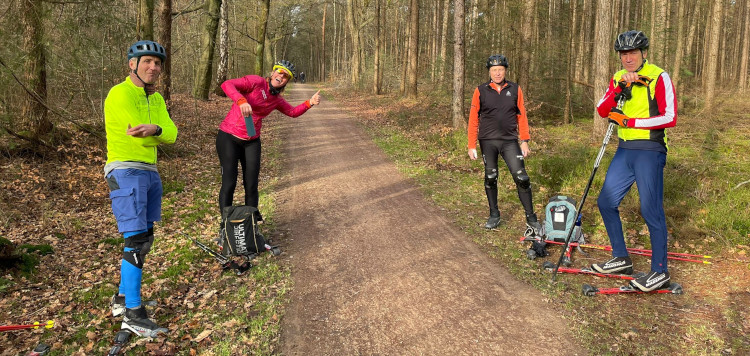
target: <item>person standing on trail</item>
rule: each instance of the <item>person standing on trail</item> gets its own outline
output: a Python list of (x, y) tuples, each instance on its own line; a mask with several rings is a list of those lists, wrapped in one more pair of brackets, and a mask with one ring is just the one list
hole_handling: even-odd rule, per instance
[(541, 226), (534, 211), (530, 179), (525, 169), (524, 160), (530, 153), (528, 142), (530, 138), (522, 89), (517, 83), (506, 80), (506, 72), (508, 68), (508, 60), (503, 54), (494, 54), (487, 59), (486, 66), (489, 72), (490, 80), (480, 85), (475, 89), (472, 100), (468, 128), (468, 155), (471, 160), (477, 159), (476, 142), (479, 141), (485, 168), (484, 183), (490, 214), (484, 228), (492, 229), (498, 226), (501, 220), (497, 202), (498, 158), (502, 156), (516, 185), (519, 198), (524, 208), (527, 225), (526, 235), (531, 237), (540, 235)]
[(634, 287), (645, 292), (669, 286), (670, 277), (667, 266), (667, 229), (663, 203), (663, 172), (668, 151), (666, 129), (675, 126), (677, 117), (677, 106), (676, 91), (667, 72), (646, 60), (650, 41), (642, 31), (627, 31), (618, 35), (613, 48), (619, 55), (623, 69), (615, 73), (611, 80), (607, 91), (597, 105), (599, 115), (618, 125), (618, 147), (608, 169), (597, 203), (611, 243), (613, 258), (603, 263), (592, 264), (592, 268), (601, 273), (632, 273), (633, 265), (626, 248), (619, 210), (619, 204), (635, 182), (640, 198), (641, 214), (648, 227), (652, 249), (651, 269), (648, 274), (629, 283)]
[(172, 144), (176, 141), (178, 130), (168, 114), (163, 97), (155, 90), (154, 85), (161, 72), (166, 56), (164, 48), (156, 42), (144, 40), (136, 42), (129, 48), (127, 57), (130, 71), (124, 82), (116, 85), (109, 91), (104, 104), (105, 125), (107, 142), (107, 160), (104, 170), (106, 180), (109, 186), (113, 212), (117, 221), (118, 229), (125, 239), (121, 268), (119, 292), (112, 297), (111, 304), (113, 317), (124, 313), (122, 329), (130, 331), (139, 336), (154, 337), (159, 333), (166, 333), (167, 329), (159, 326), (147, 317), (146, 309), (141, 304), (142, 270), (146, 256), (152, 247), (154, 240), (154, 222), (161, 220), (162, 183), (156, 167), (157, 157), (157, 146), (162, 143)]
[[(238, 172), (238, 161), (243, 169), (243, 183), (245, 191), (245, 205), (257, 208), (259, 199), (258, 186), (261, 158), (261, 142), (260, 138), (263, 119), (273, 111), (278, 110), (289, 117), (299, 117), (313, 106), (320, 103), (319, 90), (308, 100), (294, 108), (280, 96), (286, 85), (295, 76), (295, 66), (288, 61), (282, 59), (274, 65), (269, 76), (265, 78), (257, 75), (251, 75), (225, 81), (220, 87), (234, 103), (225, 118), (220, 124), (216, 140), (216, 148), (221, 168), (222, 182), (219, 194), (219, 207), (221, 212), (228, 206), (232, 205)], [(262, 222), (263, 218), (259, 211), (256, 211), (256, 221)]]

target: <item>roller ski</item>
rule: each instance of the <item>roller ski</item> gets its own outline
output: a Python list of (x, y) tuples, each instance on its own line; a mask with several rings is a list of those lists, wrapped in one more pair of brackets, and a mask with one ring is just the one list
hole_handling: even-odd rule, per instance
[(129, 343), (132, 335), (130, 331), (126, 330), (120, 330), (115, 336), (114, 344), (110, 350), (107, 355), (110, 356), (115, 356), (123, 354), (124, 349)]
[[(582, 268), (558, 267), (558, 273), (579, 274), (586, 275), (590, 275), (598, 277), (628, 280), (633, 280), (640, 277), (645, 276), (645, 273), (641, 272), (632, 275), (624, 274), (618, 274), (600, 273), (593, 270), (589, 268)], [(553, 271), (555, 267), (554, 263), (547, 261), (543, 264), (543, 268), (548, 271)]]
[(600, 294), (604, 295), (617, 294), (676, 294), (680, 295), (684, 293), (682, 287), (677, 283), (669, 283), (667, 286), (657, 289), (651, 291), (645, 292), (632, 286), (633, 285), (622, 286), (618, 288), (600, 288), (587, 284), (583, 284), (582, 291), (583, 295), (588, 296), (594, 296)]
[(195, 239), (190, 238), (194, 244), (213, 257), (217, 260), (222, 267), (223, 270), (232, 270), (235, 274), (239, 276), (244, 274), (248, 270), (253, 266), (250, 264), (250, 260), (255, 257), (255, 255), (245, 256), (246, 261), (242, 263), (238, 263), (233, 260), (229, 257), (214, 250), (202, 243)]

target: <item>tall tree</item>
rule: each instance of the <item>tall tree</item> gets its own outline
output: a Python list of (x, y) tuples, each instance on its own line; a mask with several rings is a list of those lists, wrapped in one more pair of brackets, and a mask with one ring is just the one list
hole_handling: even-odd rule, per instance
[(651, 34), (652, 41), (651, 50), (649, 54), (653, 61), (659, 65), (664, 66), (666, 56), (665, 51), (667, 40), (666, 32), (667, 28), (668, 2), (665, 0), (652, 0), (653, 6)]
[(447, 48), (448, 26), (450, 10), (450, 0), (444, 0), (443, 10), (442, 27), (442, 34), (440, 44), (440, 65), (438, 75), (439, 80), (443, 82), (444, 73), (449, 62), (446, 58), (447, 54)]
[(408, 80), (406, 94), (407, 97), (413, 99), (417, 98), (417, 85), (419, 57), (419, 50), (418, 46), (419, 42), (419, 0), (411, 0), (410, 5), (410, 27), (411, 25), (409, 40)]
[(739, 85), (742, 92), (746, 92), (748, 88), (748, 58), (750, 55), (750, 5), (745, 1), (744, 10), (744, 26), (743, 45), (741, 55), (740, 72), (739, 81)]
[(264, 71), (263, 66), (265, 54), (264, 52), (267, 44), (267, 35), (268, 21), (270, 9), (270, 0), (261, 0), (261, 7), (259, 10), (258, 19), (256, 25), (256, 29), (257, 41), (255, 51), (255, 58), (254, 73), (261, 76)]
[(465, 10), (464, 5), (464, 0), (454, 0), (454, 57), (452, 109), (452, 120), (454, 129), (466, 129), (466, 123), (464, 120), (464, 87), (465, 75), (464, 68), (465, 64), (464, 33)]
[(381, 0), (375, 0), (375, 35), (374, 33), (375, 41), (374, 52), (373, 75), (373, 94), (377, 95), (381, 94), (382, 86), (381, 52), (381, 47), (383, 47), (383, 42), (386, 37), (381, 34), (385, 33), (381, 27), (381, 19), (385, 19), (381, 14)]
[(321, 29), (321, 44), (320, 49), (321, 53), (320, 66), (319, 73), (320, 71), (319, 79), (325, 81), (326, 79), (326, 21), (327, 3), (325, 0), (323, 3), (323, 19)]
[(219, 11), (221, 0), (207, 0), (204, 6), (204, 28), (201, 37), (201, 53), (198, 66), (196, 72), (195, 81), (192, 94), (196, 99), (208, 100), (208, 95), (210, 90), (214, 55), (215, 41), (218, 27)]
[(34, 138), (38, 138), (52, 131), (53, 125), (48, 116), (47, 109), (44, 104), (47, 100), (47, 87), (46, 52), (42, 17), (43, 13), (42, 0), (23, 0), (22, 5), (23, 45), (24, 51), (27, 55), (24, 64), (24, 75), (27, 87), (34, 93), (33, 97), (29, 97), (24, 103), (22, 113), (23, 127), (31, 131)]
[(361, 28), (357, 14), (358, 13), (354, 11), (359, 7), (355, 0), (347, 0), (347, 23), (349, 27), (352, 45), (351, 54), (351, 84), (358, 84), (362, 70), (362, 59), (361, 36), (360, 34)]
[(146, 40), (154, 40), (154, 29), (153, 22), (154, 4), (154, 0), (138, 0), (137, 34), (139, 39)]
[[(594, 76), (593, 80), (594, 84), (594, 95), (597, 100), (606, 92), (611, 74), (609, 68), (608, 60), (612, 46), (611, 30), (612, 16), (612, 12), (608, 0), (596, 0), (596, 9), (598, 16), (596, 16), (594, 39), (594, 51), (593, 70)], [(593, 136), (595, 140), (599, 138), (604, 134), (607, 123), (599, 118), (597, 111), (594, 108), (594, 115)]]
[(719, 48), (720, 37), (723, 14), (722, 0), (713, 0), (713, 6), (710, 18), (710, 24), (707, 28), (709, 40), (708, 38), (709, 47), (707, 52), (706, 73), (704, 80), (705, 86), (705, 108), (708, 109), (712, 108), (718, 72)]
[(578, 23), (577, 12), (577, 1), (575, 0), (570, 1), (571, 25), (568, 35), (568, 61), (566, 71), (567, 72), (565, 85), (566, 89), (566, 93), (563, 117), (563, 122), (566, 124), (570, 123), (571, 109), (572, 86), (574, 66), (575, 46), (574, 41)]
[(168, 106), (170, 108), (171, 88), (171, 63), (173, 59), (171, 55), (172, 39), (172, 0), (162, 0), (162, 4), (160, 14), (160, 29), (161, 29), (159, 42), (165, 49), (167, 59), (162, 65), (162, 73), (160, 77), (163, 85), (163, 87), (160, 91)]
[(520, 70), (518, 84), (523, 88), (526, 93), (530, 93), (529, 84), (529, 77), (531, 62), (533, 59), (532, 53), (534, 46), (532, 42), (532, 27), (535, 4), (535, 0), (525, 0), (523, 7), (523, 16), (521, 22), (521, 38), (524, 50), (520, 51), (521, 55), (519, 66)]
[(219, 96), (225, 97), (226, 95), (221, 88), (221, 84), (227, 79), (228, 63), (228, 19), (227, 4), (228, 0), (222, 0), (220, 8), (219, 35), (219, 60), (217, 72), (216, 83), (214, 93)]

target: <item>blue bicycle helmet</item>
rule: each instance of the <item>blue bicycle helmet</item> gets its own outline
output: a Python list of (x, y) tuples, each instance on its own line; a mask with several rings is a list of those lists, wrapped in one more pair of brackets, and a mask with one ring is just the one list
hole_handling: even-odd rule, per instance
[(132, 45), (128, 50), (128, 60), (146, 55), (149, 55), (159, 57), (162, 61), (166, 61), (166, 52), (163, 46), (156, 42), (148, 40), (141, 40)]

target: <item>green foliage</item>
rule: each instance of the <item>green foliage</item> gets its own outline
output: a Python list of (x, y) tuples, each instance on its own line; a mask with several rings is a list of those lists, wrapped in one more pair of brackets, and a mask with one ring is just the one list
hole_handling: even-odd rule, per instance
[(35, 252), (42, 256), (46, 255), (51, 254), (54, 252), (52, 246), (45, 244), (36, 245), (30, 244), (23, 244), (18, 247), (19, 249), (26, 250), (26, 252), (31, 253), (35, 253)]

